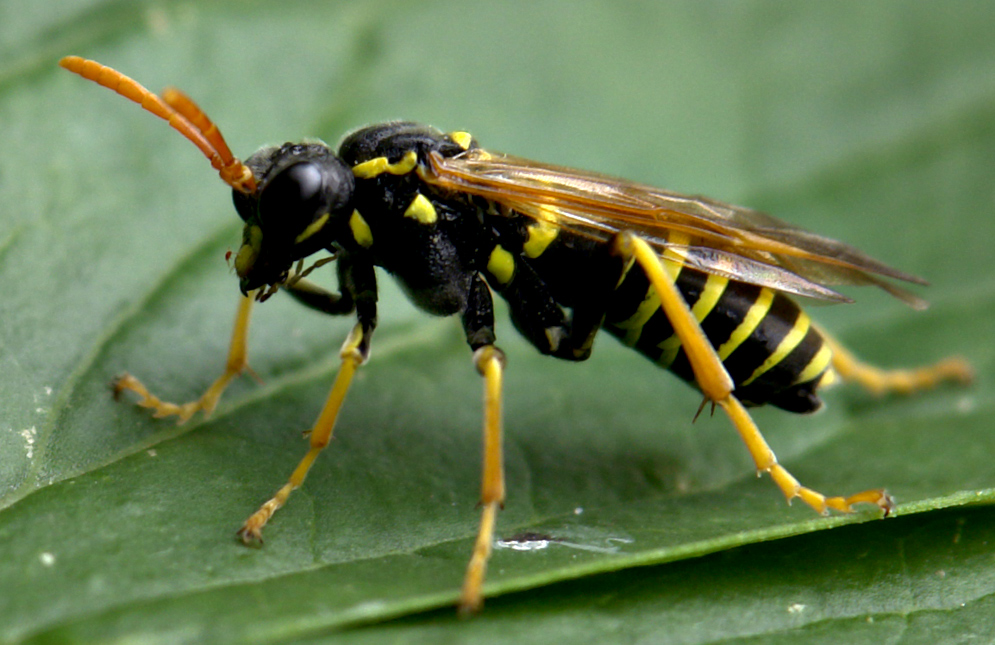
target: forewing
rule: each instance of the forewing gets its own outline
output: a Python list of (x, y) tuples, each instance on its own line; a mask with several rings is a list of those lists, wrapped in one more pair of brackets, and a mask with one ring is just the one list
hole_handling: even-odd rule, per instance
[(880, 263), (852, 246), (812, 233), (755, 210), (730, 205), (704, 197), (688, 196), (594, 173), (540, 163), (475, 148), (451, 159), (432, 155), (429, 182), (482, 197), (532, 217), (555, 218), (557, 224), (576, 232), (606, 238), (622, 230), (632, 231), (660, 249), (682, 247), (689, 265), (729, 278), (815, 298), (839, 301), (848, 300), (825, 285), (843, 284), (874, 284), (918, 309), (925, 301), (881, 278), (925, 284), (923, 280)]

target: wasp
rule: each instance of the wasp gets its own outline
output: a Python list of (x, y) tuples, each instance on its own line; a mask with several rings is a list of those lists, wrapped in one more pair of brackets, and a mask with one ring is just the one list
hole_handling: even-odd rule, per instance
[[(341, 367), (309, 436), (309, 450), (283, 486), (248, 519), (237, 533), (245, 543), (261, 543), (262, 529), (302, 481), (331, 438), (336, 419), (356, 370), (368, 360), (377, 319), (377, 266), (391, 273), (418, 307), (437, 316), (458, 315), (484, 387), (482, 517), (458, 602), (462, 613), (478, 610), (498, 512), (506, 500), (502, 450), (502, 387), (506, 360), (496, 343), (493, 301), (495, 291), (507, 302), (513, 326), (540, 352), (571, 362), (589, 358), (596, 335), (602, 329), (699, 389), (705, 405), (725, 411), (761, 473), (767, 473), (789, 501), (797, 497), (820, 513), (848, 512), (863, 502), (888, 513), (894, 504), (883, 488), (830, 497), (803, 485), (780, 463), (748, 413), (748, 406), (772, 405), (794, 413), (811, 413), (823, 405), (817, 389), (838, 378), (855, 382), (876, 393), (911, 393), (947, 381), (968, 382), (972, 371), (960, 357), (909, 370), (884, 370), (865, 364), (812, 322), (794, 297), (849, 303), (831, 284), (875, 285), (920, 310), (926, 303), (895, 283), (925, 284), (923, 280), (890, 267), (841, 242), (815, 235), (758, 211), (569, 168), (544, 164), (486, 150), (468, 132), (447, 132), (405, 121), (366, 126), (346, 136), (336, 150), (316, 141), (261, 148), (243, 162), (234, 157), (217, 127), (191, 99), (174, 88), (157, 95), (115, 70), (78, 57), (66, 57), (61, 66), (122, 95), (165, 120), (198, 147), (232, 189), (235, 210), (244, 222), (242, 243), (233, 261), (242, 293), (225, 371), (199, 399), (181, 405), (161, 401), (128, 373), (115, 380), (115, 392), (132, 391), (157, 417), (176, 416), (181, 423), (199, 411), (210, 415), (228, 384), (248, 367), (246, 345), (251, 307), (283, 289), (306, 306), (331, 315), (355, 315), (356, 322), (341, 348)], [(330, 260), (336, 263), (337, 294), (306, 280), (309, 273)], [(305, 260), (321, 250), (332, 255), (305, 267)]]

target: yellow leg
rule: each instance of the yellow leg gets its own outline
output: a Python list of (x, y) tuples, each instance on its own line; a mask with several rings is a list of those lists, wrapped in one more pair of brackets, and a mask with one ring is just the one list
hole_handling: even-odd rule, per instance
[(829, 497), (803, 486), (780, 464), (745, 408), (732, 393), (734, 385), (719, 357), (668, 274), (664, 262), (646, 242), (630, 234), (622, 234), (617, 239), (617, 251), (624, 257), (633, 257), (643, 270), (656, 290), (663, 309), (680, 340), (691, 365), (698, 385), (707, 399), (720, 406), (727, 414), (742, 438), (755, 463), (759, 473), (768, 473), (789, 501), (797, 496), (821, 514), (831, 509), (844, 512), (852, 512), (852, 505), (858, 503), (874, 503), (887, 514), (892, 508), (892, 501), (882, 489), (864, 491), (848, 497)]
[(726, 399), (717, 402), (729, 416), (751, 455), (759, 473), (768, 473), (789, 502), (797, 497), (823, 515), (830, 509), (845, 512), (851, 512), (853, 503), (868, 503), (877, 505), (887, 515), (893, 508), (892, 500), (882, 488), (865, 491), (846, 497), (829, 497), (801, 485), (795, 477), (779, 464), (775, 455), (744, 407), (735, 396), (729, 395)]
[(887, 370), (875, 367), (862, 362), (858, 359), (838, 341), (820, 329), (825, 341), (833, 352), (832, 367), (843, 380), (856, 382), (876, 396), (889, 393), (908, 394), (934, 387), (945, 382), (968, 384), (973, 378), (973, 370), (963, 358), (951, 357), (940, 361), (932, 365), (916, 368)]
[(476, 367), (484, 378), (484, 460), (481, 503), (482, 509), (482, 519), (474, 549), (466, 571), (459, 606), (459, 614), (466, 615), (478, 611), (483, 605), (482, 586), (488, 561), (491, 554), (497, 512), (503, 507), (505, 495), (502, 440), (502, 388), (504, 361), (504, 354), (491, 344), (476, 350), (474, 358)]
[(232, 380), (248, 367), (247, 360), (247, 339), (250, 316), (255, 292), (241, 298), (239, 304), (228, 356), (225, 371), (208, 389), (199, 399), (183, 404), (176, 404), (163, 401), (149, 392), (147, 388), (135, 377), (126, 373), (117, 378), (112, 385), (115, 397), (125, 390), (130, 390), (141, 397), (137, 405), (154, 410), (154, 417), (160, 418), (174, 415), (178, 417), (178, 423), (184, 423), (199, 409), (208, 415), (214, 410), (222, 394)]
[(247, 519), (237, 533), (246, 544), (262, 542), (261, 530), (276, 511), (283, 506), (292, 491), (301, 485), (319, 453), (327, 446), (331, 439), (336, 420), (356, 370), (363, 363), (364, 358), (359, 348), (363, 340), (362, 326), (358, 323), (353, 329), (344, 344), (340, 353), (342, 363), (327, 400), (318, 418), (309, 434), (310, 445), (309, 450), (293, 472), (286, 484), (278, 490), (276, 494)]
[(665, 268), (664, 262), (645, 241), (630, 234), (622, 234), (617, 238), (618, 252), (625, 257), (633, 257), (643, 270), (659, 296), (663, 310), (679, 338), (690, 363), (697, 383), (708, 399), (717, 402), (729, 395), (734, 388), (734, 384), (720, 359)]

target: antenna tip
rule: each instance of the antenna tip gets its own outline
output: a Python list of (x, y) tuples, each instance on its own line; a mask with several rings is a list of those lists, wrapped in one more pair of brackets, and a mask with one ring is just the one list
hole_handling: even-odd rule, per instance
[(74, 68), (79, 67), (82, 62), (85, 60), (80, 57), (72, 55), (73, 56), (66, 56), (60, 59), (59, 64), (63, 68), (71, 70)]

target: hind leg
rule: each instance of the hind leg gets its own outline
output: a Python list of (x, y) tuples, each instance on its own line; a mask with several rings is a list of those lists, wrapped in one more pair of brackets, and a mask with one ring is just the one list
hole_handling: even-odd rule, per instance
[(833, 353), (832, 368), (842, 380), (854, 382), (875, 395), (894, 393), (905, 395), (932, 388), (947, 382), (966, 384), (973, 379), (973, 371), (968, 363), (960, 357), (949, 357), (931, 365), (908, 369), (884, 369), (862, 362), (838, 341), (820, 328), (820, 332)]
[(759, 474), (768, 473), (789, 502), (797, 497), (820, 513), (825, 514), (831, 509), (842, 512), (851, 512), (855, 504), (865, 503), (875, 505), (888, 515), (892, 508), (892, 501), (883, 489), (871, 489), (848, 496), (828, 496), (802, 485), (790, 472), (781, 465), (744, 406), (732, 393), (734, 385), (715, 349), (708, 341), (695, 317), (675, 286), (666, 260), (657, 255), (647, 242), (631, 234), (623, 233), (615, 238), (615, 252), (624, 257), (632, 257), (642, 268), (659, 295), (661, 305), (681, 342), (691, 364), (696, 382), (708, 401), (722, 408), (731, 420), (753, 459)]

